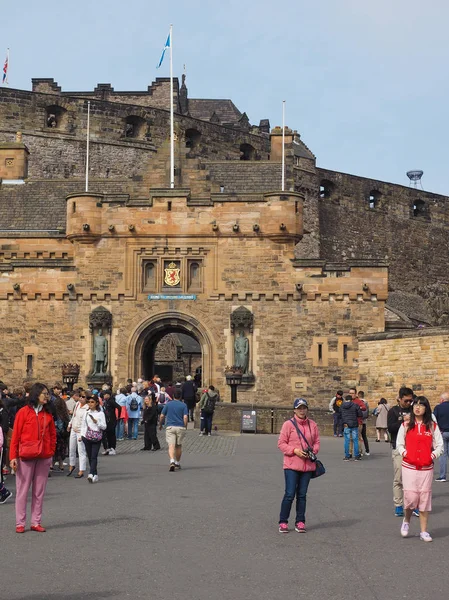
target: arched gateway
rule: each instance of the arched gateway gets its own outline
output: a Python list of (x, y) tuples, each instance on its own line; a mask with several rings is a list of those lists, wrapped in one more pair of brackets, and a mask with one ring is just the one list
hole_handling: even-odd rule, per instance
[(156, 346), (163, 337), (169, 333), (185, 333), (195, 338), (200, 345), (202, 356), (202, 374), (203, 382), (211, 383), (212, 365), (212, 341), (209, 333), (204, 326), (196, 318), (178, 311), (169, 311), (154, 315), (143, 320), (135, 330), (129, 342), (128, 363), (130, 367), (130, 375), (134, 380), (142, 376), (149, 377), (155, 373), (150, 373), (152, 359)]

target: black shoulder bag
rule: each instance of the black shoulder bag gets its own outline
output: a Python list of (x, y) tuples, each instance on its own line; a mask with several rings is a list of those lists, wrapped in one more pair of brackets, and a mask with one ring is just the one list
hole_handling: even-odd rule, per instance
[[(300, 442), (302, 437), (306, 444), (306, 448), (305, 452), (307, 453), (309, 459), (316, 464), (316, 470), (312, 472), (312, 478), (316, 478), (322, 476), (326, 472), (325, 468), (323, 464), (317, 457), (313, 451), (307, 439), (304, 435), (300, 430), (295, 420), (291, 418), (291, 421), (295, 427), (297, 432)], [(311, 433), (311, 431), (309, 422), (309, 429)]]

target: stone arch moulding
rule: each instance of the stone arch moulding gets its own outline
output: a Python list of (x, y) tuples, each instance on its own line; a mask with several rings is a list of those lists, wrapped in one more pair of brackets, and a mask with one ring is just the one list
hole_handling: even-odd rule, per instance
[(197, 318), (179, 311), (165, 311), (150, 316), (142, 320), (137, 326), (131, 336), (128, 343), (128, 371), (133, 380), (141, 376), (141, 360), (143, 349), (147, 341), (165, 329), (176, 328), (192, 335), (197, 339), (201, 347), (202, 356), (203, 378), (203, 382), (211, 383), (213, 374), (212, 369), (213, 346), (212, 337), (207, 329)]

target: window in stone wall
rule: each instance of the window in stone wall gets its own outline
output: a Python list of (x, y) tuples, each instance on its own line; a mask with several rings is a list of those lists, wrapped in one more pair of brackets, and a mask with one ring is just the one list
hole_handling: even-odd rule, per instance
[(202, 267), (201, 261), (197, 260), (188, 260), (188, 291), (200, 291), (202, 287), (202, 271), (201, 267)]
[(157, 291), (156, 286), (157, 288), (157, 275), (156, 277), (157, 270), (157, 266), (156, 261), (144, 261), (143, 266), (143, 287), (144, 291)]
[(30, 354), (26, 356), (26, 375), (27, 377), (31, 377), (33, 373), (33, 355)]
[(376, 190), (371, 190), (369, 194), (368, 203), (369, 203), (369, 207), (370, 209), (374, 209), (378, 206), (382, 193)]
[(56, 105), (51, 105), (46, 108), (45, 127), (51, 129), (65, 129), (67, 122), (67, 111), (63, 107)]
[(244, 161), (254, 160), (255, 158), (256, 153), (255, 149), (252, 145), (245, 143), (244, 143), (240, 145), (240, 160), (246, 160)]
[(413, 202), (413, 217), (423, 218), (425, 219), (429, 219), (429, 217), (428, 208), (424, 200), (418, 199)]
[(319, 193), (320, 198), (330, 198), (332, 195), (335, 187), (333, 183), (327, 180), (322, 180), (320, 184), (320, 188)]
[(190, 151), (197, 149), (200, 143), (201, 137), (201, 133), (197, 130), (192, 128), (185, 130), (185, 142), (186, 148), (190, 149)]
[(126, 138), (143, 139), (147, 132), (148, 126), (146, 121), (141, 117), (135, 115), (131, 115), (126, 118), (125, 123), (125, 128), (124, 135)]

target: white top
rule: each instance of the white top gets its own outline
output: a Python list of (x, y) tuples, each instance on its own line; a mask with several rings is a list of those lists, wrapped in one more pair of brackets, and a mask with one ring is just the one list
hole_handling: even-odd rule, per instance
[[(99, 410), (95, 411), (88, 409), (83, 415), (81, 426), (80, 435), (85, 436), (87, 432), (88, 427), (95, 431), (100, 431), (106, 429), (106, 421), (105, 416), (103, 411)], [(92, 415), (97, 422), (95, 423), (89, 415)]]
[(80, 433), (81, 426), (85, 413), (88, 409), (87, 403), (83, 405), (79, 402), (77, 402), (74, 409), (70, 423), (71, 429), (77, 433)]

